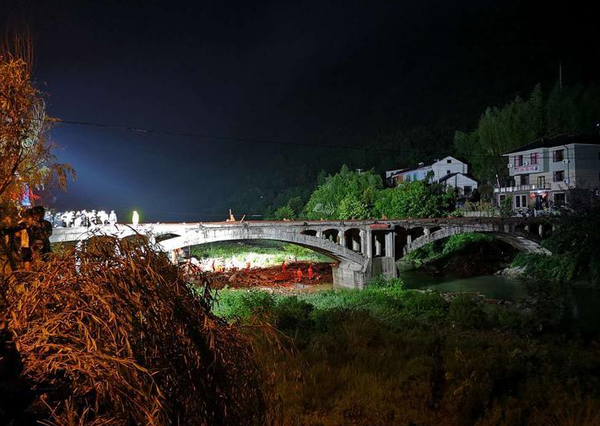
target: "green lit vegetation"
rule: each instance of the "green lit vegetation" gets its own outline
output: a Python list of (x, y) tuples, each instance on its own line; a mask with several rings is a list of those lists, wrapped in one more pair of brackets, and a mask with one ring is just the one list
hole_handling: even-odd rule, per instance
[[(300, 216), (309, 219), (332, 219), (337, 220), (379, 218), (438, 217), (448, 215), (454, 208), (454, 196), (452, 191), (447, 191), (443, 186), (435, 184), (428, 184), (420, 181), (403, 184), (396, 188), (384, 189), (380, 176), (369, 171), (362, 173), (351, 171), (344, 165), (339, 172), (332, 176), (328, 176), (314, 191)], [(283, 208), (289, 215), (291, 209)]]
[(275, 392), (281, 399), (282, 424), (331, 425), (500, 425), (597, 424), (600, 420), (600, 352), (597, 346), (588, 346), (572, 337), (562, 287), (547, 286), (521, 310), (485, 305), (478, 299), (460, 295), (448, 302), (440, 293), (405, 290), (399, 280), (390, 282), (380, 279), (363, 292), (331, 291), (293, 296), (256, 291), (221, 291), (214, 312), (231, 320), (254, 324), (258, 317), (274, 326), (290, 339), (286, 345), (291, 351), (274, 351), (271, 345), (261, 339), (256, 344), (259, 362), (273, 368)]
[(214, 258), (229, 258), (241, 261), (251, 260), (262, 258), (268, 263), (276, 264), (291, 259), (299, 261), (316, 262), (331, 262), (332, 260), (326, 256), (312, 250), (293, 244), (286, 243), (278, 241), (264, 240), (257, 240), (255, 241), (237, 241), (212, 243), (195, 246), (192, 249), (191, 254), (199, 259)]
[(590, 204), (580, 204), (578, 211), (565, 211), (560, 218), (555, 219), (558, 226), (550, 237), (541, 244), (553, 254), (549, 256), (537, 254), (518, 254), (513, 261), (513, 266), (524, 267), (527, 274), (536, 278), (555, 281), (574, 281), (581, 280), (590, 282), (596, 285), (600, 285), (600, 206), (597, 199)]
[(495, 239), (491, 236), (479, 233), (467, 233), (465, 234), (453, 235), (444, 240), (429, 243), (413, 251), (403, 258), (404, 260), (413, 262), (418, 265), (423, 263), (441, 259), (460, 252), (472, 246), (484, 243), (491, 243)]

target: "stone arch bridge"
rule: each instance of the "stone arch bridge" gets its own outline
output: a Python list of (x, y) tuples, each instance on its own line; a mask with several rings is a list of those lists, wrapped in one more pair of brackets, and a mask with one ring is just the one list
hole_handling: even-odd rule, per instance
[(137, 234), (146, 235), (156, 242), (163, 251), (172, 252), (180, 248), (212, 242), (250, 240), (274, 240), (292, 243), (320, 252), (334, 259), (336, 263), (333, 269), (334, 286), (361, 289), (374, 277), (381, 274), (387, 277), (397, 277), (396, 261), (410, 252), (428, 243), (454, 235), (472, 232), (490, 233), (521, 251), (547, 253), (538, 242), (552, 232), (552, 225), (546, 221), (530, 218), (440, 218), (436, 219), (422, 219), (343, 221), (273, 221), (143, 224), (134, 227), (130, 225), (109, 225), (92, 228), (55, 228), (50, 242), (77, 242), (101, 235), (108, 235), (123, 238)]

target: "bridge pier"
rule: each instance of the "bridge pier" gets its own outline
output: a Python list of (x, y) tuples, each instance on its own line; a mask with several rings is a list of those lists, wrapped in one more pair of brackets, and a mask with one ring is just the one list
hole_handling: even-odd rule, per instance
[(345, 233), (343, 229), (338, 231), (338, 244), (342, 246), (342, 247), (346, 247), (346, 242)]
[(361, 247), (359, 239), (358, 240), (355, 236), (351, 236), (352, 242), (352, 251), (360, 253), (361, 251)]
[(385, 236), (385, 256), (390, 258), (395, 259), (395, 232), (391, 231), (393, 232), (388, 232)]
[(374, 237), (374, 248), (375, 256), (381, 256), (382, 254), (382, 246), (379, 235), (375, 234)]
[(371, 230), (368, 228), (360, 231), (361, 245), (361, 253), (369, 259), (373, 257), (372, 234)]
[(386, 278), (395, 278), (398, 276), (396, 263), (393, 257), (383, 256), (369, 259), (366, 266), (361, 267), (360, 265), (353, 264), (349, 262), (341, 262), (332, 268), (333, 282), (334, 288), (352, 289), (361, 290), (367, 287), (370, 281), (377, 276), (382, 275)]

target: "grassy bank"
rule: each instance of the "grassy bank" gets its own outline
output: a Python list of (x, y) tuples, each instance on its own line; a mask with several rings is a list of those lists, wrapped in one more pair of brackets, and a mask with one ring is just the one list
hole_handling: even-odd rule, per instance
[(280, 395), (283, 424), (292, 425), (526, 425), (591, 425), (600, 423), (600, 350), (597, 343), (583, 343), (578, 337), (567, 334), (557, 314), (547, 319), (543, 311), (549, 307), (539, 301), (523, 311), (508, 311), (504, 308), (485, 306), (465, 296), (446, 302), (439, 293), (403, 290), (399, 281), (387, 282), (379, 280), (373, 287), (361, 292), (328, 292), (287, 296), (262, 292), (222, 291), (214, 312), (229, 319), (250, 322), (259, 317), (267, 321), (291, 339), (287, 345), (290, 351), (277, 350), (259, 338), (259, 362), (266, 366), (275, 364), (273, 374), (276, 391)]
[(331, 262), (331, 259), (321, 254), (297, 245), (277, 241), (263, 240), (258, 240), (254, 241), (242, 241), (222, 242), (199, 245), (192, 247), (191, 254), (200, 259), (231, 259), (238, 262), (246, 262), (259, 263), (263, 265), (274, 265), (290, 260), (297, 261), (318, 262)]

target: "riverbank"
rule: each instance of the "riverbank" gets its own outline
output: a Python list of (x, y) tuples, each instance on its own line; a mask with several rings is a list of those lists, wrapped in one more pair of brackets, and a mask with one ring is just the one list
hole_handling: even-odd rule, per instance
[(206, 272), (205, 276), (211, 281), (211, 288), (217, 290), (226, 288), (259, 289), (266, 291), (315, 291), (332, 288), (332, 265), (327, 263), (292, 262), (285, 264), (285, 270), (281, 265), (275, 266), (258, 268), (228, 269), (218, 272)]
[(483, 304), (478, 298), (460, 295), (447, 300), (438, 292), (403, 289), (399, 280), (389, 282), (379, 280), (362, 292), (330, 291), (290, 296), (259, 291), (222, 290), (215, 306), (215, 314), (249, 324), (260, 318), (285, 334), (277, 351), (261, 337), (255, 341), (259, 364), (272, 367), (274, 391), (280, 400), (281, 424), (332, 425), (473, 425), (483, 426), (525, 424), (529, 425), (568, 424), (591, 426), (600, 422), (600, 344), (596, 337), (583, 340), (545, 315), (546, 304), (539, 303), (521, 311)]

